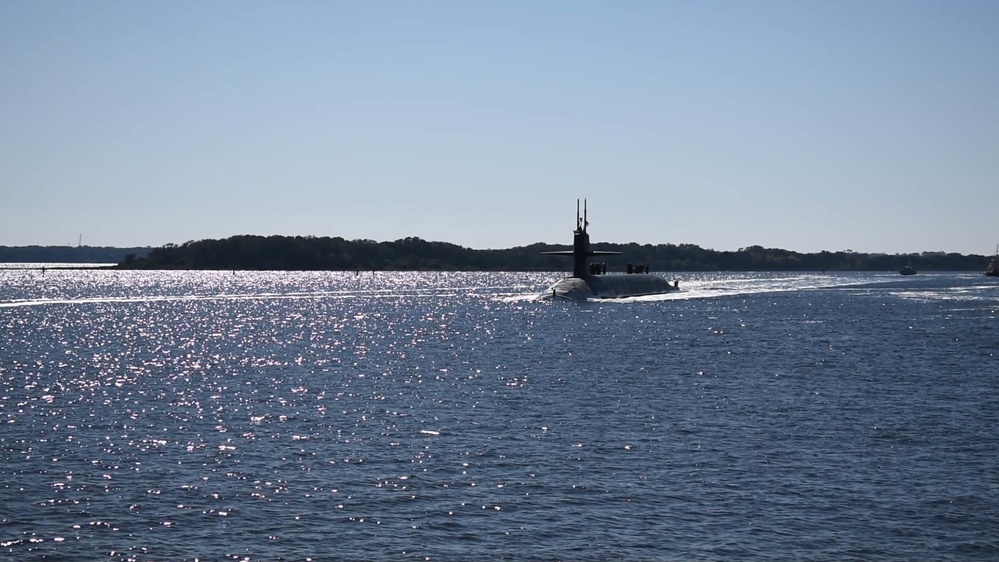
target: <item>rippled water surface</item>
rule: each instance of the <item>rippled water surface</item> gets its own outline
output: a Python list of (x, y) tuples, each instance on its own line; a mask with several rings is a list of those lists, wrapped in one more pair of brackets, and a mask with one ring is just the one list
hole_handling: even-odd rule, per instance
[(15, 560), (272, 560), (337, 559), (683, 560), (782, 559), (819, 560), (999, 560), (999, 283), (976, 274), (680, 274), (682, 293), (598, 303), (537, 302), (556, 274), (141, 272), (0, 269), (0, 558)]

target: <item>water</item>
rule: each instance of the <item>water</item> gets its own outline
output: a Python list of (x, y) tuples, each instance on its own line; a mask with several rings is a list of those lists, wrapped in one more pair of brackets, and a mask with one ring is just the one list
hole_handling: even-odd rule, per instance
[(680, 293), (597, 303), (536, 302), (555, 274), (123, 272), (0, 270), (0, 559), (20, 560), (472, 560), (679, 560), (786, 559), (813, 560), (999, 560), (999, 283), (975, 274), (682, 274)]

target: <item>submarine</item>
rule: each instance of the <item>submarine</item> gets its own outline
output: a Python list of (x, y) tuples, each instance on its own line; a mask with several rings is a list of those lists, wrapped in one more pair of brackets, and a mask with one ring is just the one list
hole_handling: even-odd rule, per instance
[(633, 266), (629, 263), (626, 273), (607, 273), (605, 263), (590, 263), (589, 257), (608, 255), (620, 255), (622, 252), (590, 250), (586, 204), (584, 198), (582, 216), (577, 198), (576, 228), (573, 232), (573, 250), (541, 252), (542, 255), (556, 255), (573, 257), (573, 276), (561, 280), (554, 284), (543, 297), (550, 299), (578, 300), (619, 298), (660, 294), (679, 291), (679, 281), (671, 283), (661, 276), (649, 273), (647, 265)]

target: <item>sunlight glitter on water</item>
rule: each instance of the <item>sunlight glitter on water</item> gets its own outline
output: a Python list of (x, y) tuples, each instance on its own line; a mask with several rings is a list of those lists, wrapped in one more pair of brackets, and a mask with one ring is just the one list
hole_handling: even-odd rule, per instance
[[(99, 551), (112, 559), (302, 558), (333, 550), (342, 558), (486, 558), (503, 551), (515, 558), (582, 559), (766, 558), (775, 551), (830, 559), (896, 557), (976, 558), (999, 553), (983, 529), (995, 528), (994, 498), (980, 486), (994, 455), (995, 394), (988, 289), (969, 290), (970, 279), (928, 276), (903, 281), (866, 274), (778, 275), (689, 274), (681, 283), (711, 296), (668, 302), (641, 300), (559, 305), (508, 298), (542, 292), (552, 274), (408, 274), (390, 282), (325, 274), (195, 272), (187, 276), (147, 272), (75, 283), (69, 275), (41, 289), (0, 276), (3, 300), (69, 300), (0, 309), (0, 493), (10, 510), (0, 516), (0, 548), (13, 559), (48, 558), (80, 559)], [(949, 309), (898, 293), (970, 295)], [(837, 538), (816, 545), (814, 537), (826, 529)], [(669, 536), (668, 546), (647, 538)]]

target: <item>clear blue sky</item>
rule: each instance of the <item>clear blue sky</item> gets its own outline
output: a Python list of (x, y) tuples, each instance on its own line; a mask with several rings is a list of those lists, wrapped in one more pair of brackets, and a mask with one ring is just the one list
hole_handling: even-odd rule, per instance
[(692, 244), (724, 251), (757, 244), (806, 252), (852, 250), (864, 252), (942, 251), (991, 255), (999, 236), (999, 0), (670, 1), (281, 1), (5, 0), (0, 3), (0, 245), (76, 245), (146, 246), (244, 234), (338, 236), (382, 241), (414, 236), (477, 248), (505, 248), (538, 242), (570, 243), (577, 197), (588, 197), (593, 241)]

